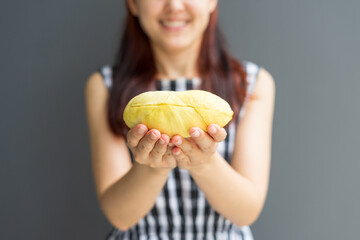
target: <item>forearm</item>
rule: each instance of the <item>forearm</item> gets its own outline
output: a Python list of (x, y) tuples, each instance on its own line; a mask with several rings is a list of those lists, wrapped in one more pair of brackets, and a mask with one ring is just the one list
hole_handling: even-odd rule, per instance
[(126, 175), (125, 175), (104, 192), (100, 199), (100, 204), (103, 211), (111, 223), (120, 229), (125, 230), (135, 224), (150, 211), (154, 204), (157, 197), (165, 183), (170, 170), (163, 171), (162, 173), (155, 173), (153, 169), (147, 166), (135, 162), (133, 166)]
[(252, 224), (257, 218), (261, 210), (260, 197), (254, 184), (249, 180), (235, 171), (217, 152), (215, 158), (204, 167), (200, 169), (195, 169), (189, 172), (199, 187), (204, 193), (208, 201), (213, 208), (225, 217), (234, 223), (240, 226)]

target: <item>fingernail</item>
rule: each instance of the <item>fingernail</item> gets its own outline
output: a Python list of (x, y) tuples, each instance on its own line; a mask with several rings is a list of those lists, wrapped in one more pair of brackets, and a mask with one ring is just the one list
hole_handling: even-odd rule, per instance
[(165, 142), (161, 137), (159, 140), (159, 143), (163, 145)]
[(211, 126), (208, 130), (210, 134), (215, 134), (217, 130), (216, 129), (214, 126)]
[(182, 143), (182, 141), (180, 137), (175, 143), (177, 145), (181, 145)]
[(153, 131), (150, 135), (150, 137), (152, 140), (156, 140), (158, 137)]
[(137, 133), (141, 135), (144, 134), (146, 130), (142, 127), (141, 127), (139, 128), (138, 128), (137, 132), (139, 132)]
[(191, 136), (195, 138), (200, 136), (200, 132), (197, 130), (196, 130), (192, 132)]

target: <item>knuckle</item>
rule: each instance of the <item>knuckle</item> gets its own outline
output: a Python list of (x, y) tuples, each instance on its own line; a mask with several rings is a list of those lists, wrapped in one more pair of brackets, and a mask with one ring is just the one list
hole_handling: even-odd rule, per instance
[(160, 155), (161, 155), (161, 150), (158, 148), (154, 148), (153, 153), (153, 154), (157, 156)]
[(132, 141), (128, 140), (127, 142), (127, 146), (129, 146), (131, 148), (135, 148), (137, 145)]
[(138, 146), (139, 150), (143, 151), (144, 150), (146, 149), (146, 145), (142, 143), (143, 144), (141, 144)]
[(167, 153), (162, 157), (162, 161), (166, 163), (174, 161), (174, 159), (172, 155), (168, 153)]
[(155, 146), (153, 150), (153, 151), (157, 156), (166, 154), (166, 149), (159, 146)]
[(189, 154), (191, 155), (194, 151), (194, 145), (190, 144), (192, 145), (189, 145), (185, 151)]
[(152, 168), (156, 168), (158, 166), (156, 164), (152, 162), (151, 164), (150, 162), (149, 166)]
[(201, 150), (202, 148), (202, 151), (207, 152), (211, 152), (216, 148), (216, 144), (212, 143), (208, 143), (210, 144), (207, 144), (203, 146), (202, 146)]
[(126, 135), (127, 138), (129, 139), (134, 138), (134, 135), (133, 130), (132, 130), (128, 131), (128, 133)]
[(146, 162), (141, 158), (135, 158), (136, 162), (137, 162), (141, 164), (146, 165)]
[(131, 136), (132, 132), (133, 131), (129, 130), (126, 135), (126, 137), (128, 140)]
[(126, 141), (127, 145), (131, 147), (133, 147), (133, 141), (130, 140), (132, 139), (128, 136), (127, 135)]
[(149, 152), (151, 148), (150, 147), (148, 144), (144, 143), (143, 143), (139, 145), (139, 150), (143, 152)]
[(218, 135), (220, 136), (218, 137), (221, 141), (226, 139), (227, 135), (227, 133), (224, 129), (222, 132), (223, 133)]
[(147, 164), (147, 160), (144, 156), (143, 154), (136, 152), (134, 154), (133, 152), (134, 159), (138, 162), (142, 164)]

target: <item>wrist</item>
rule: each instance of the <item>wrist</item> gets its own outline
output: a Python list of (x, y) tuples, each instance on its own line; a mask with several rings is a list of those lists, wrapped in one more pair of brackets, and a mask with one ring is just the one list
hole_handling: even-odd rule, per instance
[(221, 158), (221, 156), (217, 153), (219, 152), (215, 152), (206, 162), (190, 169), (189, 170), (190, 174), (194, 176), (202, 176), (207, 175), (209, 171), (212, 172), (212, 169), (216, 168), (217, 161), (218, 162)]
[(142, 164), (138, 162), (135, 161), (133, 164), (133, 168), (134, 167), (141, 170), (141, 171), (146, 172), (152, 174), (166, 176), (172, 171), (172, 168), (155, 168), (148, 165)]

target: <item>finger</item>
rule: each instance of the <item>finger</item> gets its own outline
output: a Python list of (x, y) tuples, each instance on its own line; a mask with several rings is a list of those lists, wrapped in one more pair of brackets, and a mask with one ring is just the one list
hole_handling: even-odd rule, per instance
[(190, 165), (189, 164), (190, 161), (187, 155), (185, 154), (184, 153), (181, 148), (177, 147), (175, 147), (172, 149), (172, 153), (176, 161), (178, 167), (181, 168), (185, 168)]
[(127, 134), (127, 144), (130, 148), (134, 148), (138, 145), (139, 141), (143, 138), (145, 134), (148, 130), (148, 128), (143, 124), (139, 124), (134, 127), (135, 128), (130, 129), (128, 133)]
[(220, 128), (217, 124), (210, 124), (207, 129), (209, 135), (217, 142), (221, 142), (225, 140), (227, 135), (227, 133), (225, 129), (224, 128)]
[(167, 145), (169, 142), (169, 137), (165, 134), (161, 134), (161, 136), (157, 141), (155, 144), (155, 145), (150, 154), (150, 157), (156, 161), (156, 163), (160, 164), (162, 160), (162, 157), (165, 153), (167, 149)]
[(139, 142), (139, 143), (136, 149), (137, 153), (141, 155), (147, 154), (147, 155), (151, 152), (154, 147), (155, 144), (159, 138), (160, 138), (161, 134), (158, 130), (154, 129), (150, 129), (146, 134)]
[(168, 146), (164, 155), (163, 154), (162, 163), (165, 166), (172, 167), (172, 168), (176, 167), (176, 161), (172, 153), (172, 149), (174, 148)]
[(215, 150), (216, 143), (212, 137), (208, 134), (204, 132), (204, 131), (197, 127), (194, 127), (190, 129), (189, 133), (192, 138), (197, 145), (202, 151), (206, 152), (210, 152)]
[(174, 147), (174, 150), (177, 147), (181, 149), (186, 155), (192, 155), (195, 150), (196, 152), (196, 144), (195, 144), (188, 140), (181, 137), (182, 136), (176, 135), (171, 140), (171, 141), (176, 147)]

